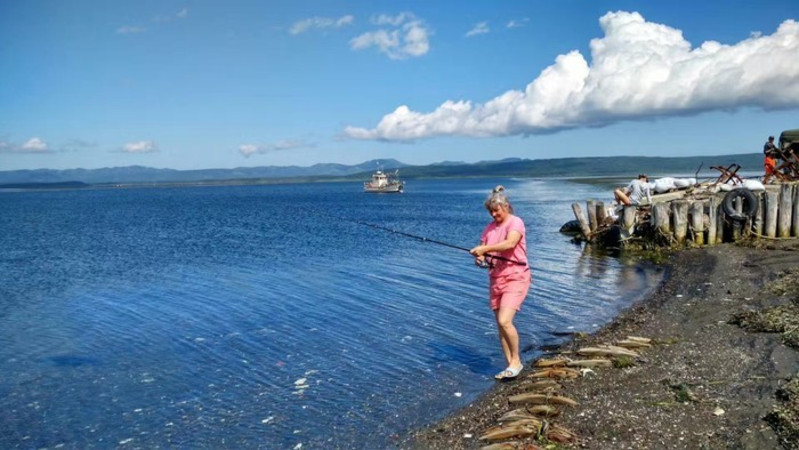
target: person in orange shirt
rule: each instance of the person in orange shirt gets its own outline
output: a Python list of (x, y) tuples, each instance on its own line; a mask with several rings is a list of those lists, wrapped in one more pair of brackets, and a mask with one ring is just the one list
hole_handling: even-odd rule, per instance
[(776, 148), (773, 143), (774, 139), (774, 136), (769, 136), (767, 143), (764, 146), (764, 156), (765, 154), (764, 162), (765, 176), (763, 180), (763, 184), (768, 184), (777, 174), (777, 169)]

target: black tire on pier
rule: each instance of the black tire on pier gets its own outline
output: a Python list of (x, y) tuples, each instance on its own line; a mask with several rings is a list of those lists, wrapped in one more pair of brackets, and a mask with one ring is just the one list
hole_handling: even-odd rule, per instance
[[(742, 188), (731, 190), (725, 196), (722, 205), (724, 212), (730, 219), (737, 221), (744, 221), (753, 216), (757, 213), (759, 205), (759, 201), (757, 196), (753, 192), (748, 189)], [(738, 197), (743, 203), (742, 213), (737, 213), (734, 202)]]

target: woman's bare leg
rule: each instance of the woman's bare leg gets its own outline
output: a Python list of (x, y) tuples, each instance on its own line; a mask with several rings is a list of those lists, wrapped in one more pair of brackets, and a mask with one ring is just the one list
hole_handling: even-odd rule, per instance
[(617, 189), (615, 190), (614, 191), (614, 196), (617, 202), (624, 205), (631, 205), (632, 203), (628, 196), (621, 189)]
[(495, 310), (495, 316), (499, 333), (500, 340), (505, 357), (509, 367), (517, 368), (522, 366), (519, 353), (519, 338), (518, 333), (513, 323), (513, 319), (516, 313), (515, 308), (504, 308), (500, 307), (499, 310)]

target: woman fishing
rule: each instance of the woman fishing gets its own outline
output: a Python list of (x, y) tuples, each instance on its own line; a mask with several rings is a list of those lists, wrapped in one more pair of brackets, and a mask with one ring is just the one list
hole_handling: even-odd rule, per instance
[[(507, 364), (507, 368), (495, 375), (495, 379), (511, 379), (519, 375), (523, 368), (519, 351), (519, 335), (513, 323), (514, 317), (527, 295), (531, 282), (531, 276), (527, 259), (525, 226), (523, 220), (513, 214), (513, 209), (504, 192), (504, 187), (496, 186), (484, 204), (494, 221), (486, 226), (481, 236), (481, 244), (469, 251), (476, 257), (474, 263), (482, 266), (488, 263), (490, 307), (495, 316), (500, 341)], [(492, 258), (492, 255), (499, 256), (503, 259)]]

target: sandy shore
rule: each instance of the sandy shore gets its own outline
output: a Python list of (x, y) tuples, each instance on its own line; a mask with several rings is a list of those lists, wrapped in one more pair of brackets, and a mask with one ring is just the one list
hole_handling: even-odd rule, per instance
[[(608, 449), (677, 448), (721, 448), (754, 449), (799, 448), (799, 434), (791, 425), (796, 423), (799, 392), (799, 381), (788, 383), (799, 372), (799, 352), (795, 340), (786, 339), (786, 333), (754, 331), (768, 328), (754, 326), (752, 316), (779, 306), (793, 308), (799, 300), (799, 240), (761, 242), (756, 245), (725, 245), (676, 253), (667, 258), (667, 277), (649, 298), (623, 312), (615, 321), (592, 335), (580, 335), (558, 351), (569, 352), (583, 347), (614, 343), (630, 335), (652, 338), (654, 346), (642, 350), (630, 367), (596, 368), (576, 379), (558, 381), (562, 387), (558, 394), (579, 402), (577, 407), (559, 407), (562, 414), (546, 422), (562, 426), (579, 436), (576, 442), (556, 445), (544, 435), (504, 438), (505, 448), (575, 448)], [(479, 439), (504, 414), (521, 406), (509, 404), (508, 396), (531, 391), (533, 367), (531, 363), (517, 380), (501, 383), (477, 401), (427, 429), (415, 431), (402, 446), (408, 448), (453, 449), (481, 448), (494, 442)], [(789, 327), (799, 328), (797, 317), (788, 317)]]

